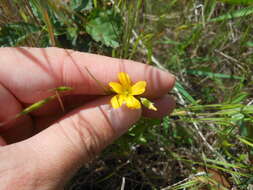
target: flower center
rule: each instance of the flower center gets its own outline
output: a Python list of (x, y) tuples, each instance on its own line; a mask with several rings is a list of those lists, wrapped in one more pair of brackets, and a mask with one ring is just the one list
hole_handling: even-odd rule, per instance
[(126, 88), (124, 89), (122, 94), (126, 96), (132, 95), (131, 94), (131, 89), (130, 88)]

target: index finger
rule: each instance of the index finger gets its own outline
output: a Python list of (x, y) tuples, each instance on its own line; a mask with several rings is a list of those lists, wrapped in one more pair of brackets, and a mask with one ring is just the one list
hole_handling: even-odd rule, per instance
[(0, 48), (0, 56), (1, 66), (0, 75), (0, 82), (18, 98), (21, 102), (32, 103), (47, 97), (53, 93), (48, 90), (60, 86), (68, 86), (73, 88), (72, 94), (93, 94), (95, 95), (104, 93), (103, 89), (97, 83), (86, 70), (86, 67), (92, 75), (105, 86), (108, 86), (108, 83), (112, 81), (118, 81), (117, 76), (118, 72), (125, 72), (129, 74), (133, 82), (144, 80), (147, 82), (147, 89), (144, 95), (153, 98), (158, 98), (165, 94), (171, 89), (174, 84), (175, 78), (169, 73), (144, 64), (132, 61), (113, 58), (70, 50), (55, 48)]

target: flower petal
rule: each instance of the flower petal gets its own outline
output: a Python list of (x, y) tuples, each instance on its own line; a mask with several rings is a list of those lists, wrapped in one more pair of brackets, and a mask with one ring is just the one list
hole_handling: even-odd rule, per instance
[(120, 72), (119, 74), (118, 72), (118, 78), (123, 87), (127, 88), (131, 86), (131, 80), (128, 74), (124, 72)]
[(122, 85), (116, 82), (110, 82), (109, 85), (112, 89), (113, 91), (119, 94), (123, 92), (123, 90)]
[(137, 99), (133, 96), (129, 96), (125, 98), (126, 104), (128, 108), (135, 109), (140, 109), (141, 107), (141, 105), (138, 99)]
[(131, 87), (131, 95), (139, 95), (145, 92), (146, 85), (146, 81), (140, 81), (136, 83)]
[(117, 95), (113, 96), (111, 100), (111, 104), (114, 109), (116, 109), (122, 106), (124, 99), (124, 97), (120, 95)]

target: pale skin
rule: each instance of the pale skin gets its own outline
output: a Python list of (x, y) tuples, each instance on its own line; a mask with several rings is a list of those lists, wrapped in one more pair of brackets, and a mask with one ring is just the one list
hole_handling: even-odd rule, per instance
[[(133, 61), (116, 59), (98, 55), (88, 54), (56, 48), (0, 48), (0, 164), (0, 190), (32, 190), (36, 189), (45, 190), (62, 190), (65, 183), (81, 165), (90, 161), (102, 150), (120, 136), (142, 116), (159, 118), (170, 113), (175, 105), (174, 101), (170, 96), (166, 95), (174, 85), (175, 79), (173, 75), (150, 66)], [(114, 110), (110, 105), (110, 100), (112, 96), (104, 95), (104, 91), (88, 73), (85, 67), (106, 87), (110, 81), (117, 81), (117, 73), (122, 72), (128, 73), (134, 82), (144, 80), (148, 83), (144, 96), (152, 100), (158, 109), (156, 112), (144, 109), (130, 109), (125, 106)], [(43, 107), (27, 115), (5, 123), (16, 114), (29, 105), (54, 94), (49, 90), (61, 86), (69, 86), (75, 89), (62, 95), (65, 111), (63, 112), (57, 100), (50, 102)]]

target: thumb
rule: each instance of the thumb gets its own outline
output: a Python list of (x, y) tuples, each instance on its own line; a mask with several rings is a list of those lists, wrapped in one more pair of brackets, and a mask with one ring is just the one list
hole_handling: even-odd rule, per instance
[(141, 117), (141, 109), (135, 110), (122, 107), (118, 109), (113, 109), (108, 103), (110, 98), (104, 97), (100, 99), (88, 104), (68, 115), (37, 135), (24, 142), (28, 148), (31, 159), (36, 159), (40, 170), (46, 175), (47, 179), (53, 183), (62, 183), (62, 181), (69, 177), (84, 163), (92, 159), (106, 146), (122, 134), (135, 122)]

